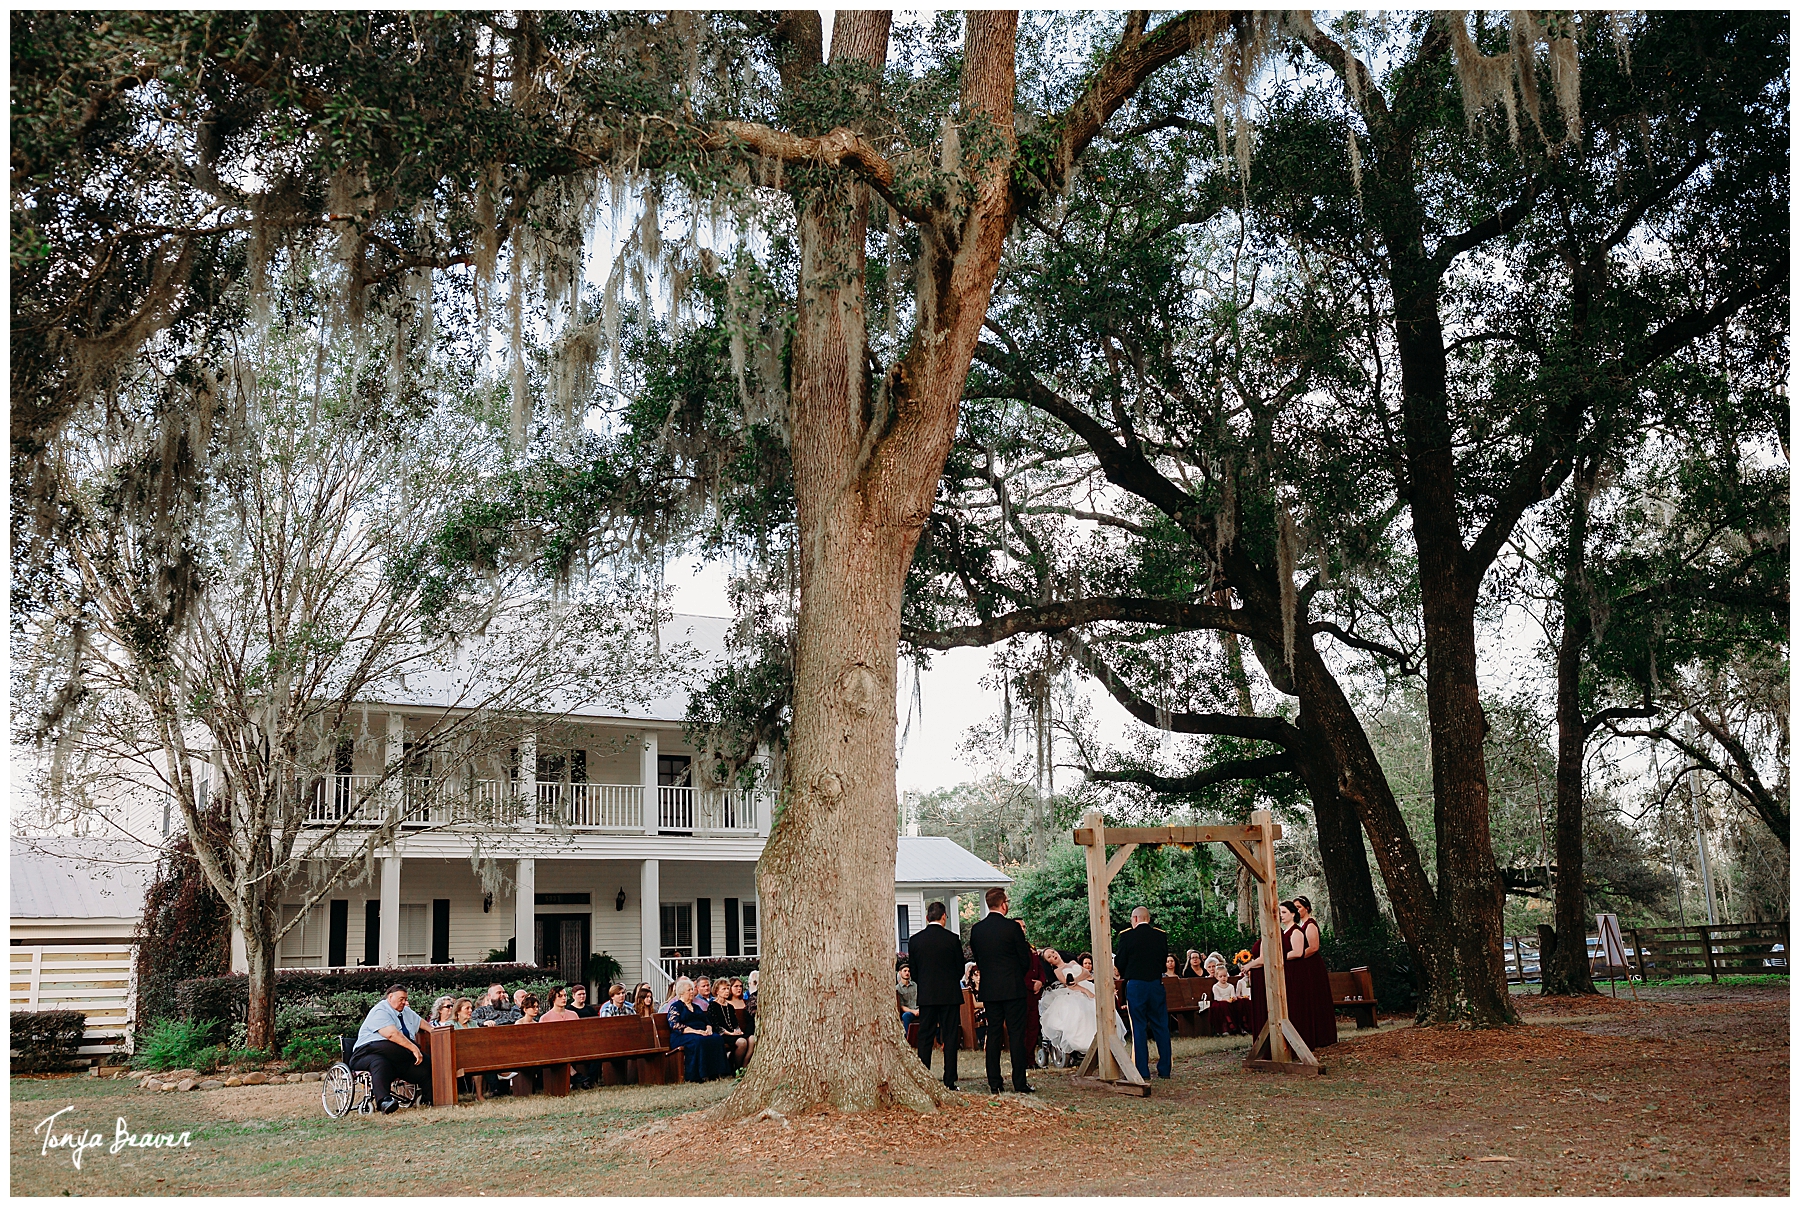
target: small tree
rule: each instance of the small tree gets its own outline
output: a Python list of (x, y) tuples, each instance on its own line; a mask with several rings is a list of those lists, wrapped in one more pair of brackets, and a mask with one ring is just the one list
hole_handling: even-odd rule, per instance
[[(426, 539), (478, 477), (497, 442), (483, 400), (428, 381), (397, 391), (388, 364), (326, 343), (323, 331), (294, 322), (253, 336), (219, 377), (207, 370), (162, 378), (148, 365), (129, 384), (112, 415), (72, 419), (55, 444), (73, 516), (62, 569), (71, 581), (62, 598), (86, 603), (33, 618), (30, 652), (47, 692), (38, 732), (53, 751), (44, 790), (80, 809), (123, 795), (173, 800), (200, 871), (244, 938), (250, 982), (249, 1046), (268, 1049), (274, 1041), (273, 973), (283, 926), (279, 904), (290, 893), (308, 910), (347, 878), (366, 872), (409, 814), (400, 783), (434, 754), (469, 766), (592, 687), (604, 650), (608, 681), (650, 690), (653, 677), (635, 664), (630, 609), (508, 593), (508, 579), (431, 574), (443, 557)], [(366, 730), (366, 704), (405, 690), (407, 675), (422, 676), (430, 705), (405, 757), (387, 745), (380, 775), (352, 800), (339, 800), (324, 788), (344, 749), (383, 741)], [(176, 407), (191, 417), (173, 449), (151, 447), (149, 413)], [(171, 461), (210, 455), (190, 489), (160, 495)]]

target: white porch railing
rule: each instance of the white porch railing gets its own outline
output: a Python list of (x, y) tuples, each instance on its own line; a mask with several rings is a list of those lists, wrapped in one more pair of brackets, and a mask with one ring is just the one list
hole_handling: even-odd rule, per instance
[(536, 786), (538, 824), (542, 826), (558, 825), (581, 830), (624, 830), (641, 832), (643, 791), (640, 785), (574, 783), (568, 784), (539, 782)]
[[(375, 826), (400, 808), (402, 826), (410, 828), (471, 825), (510, 829), (529, 818), (538, 825), (586, 831), (643, 832), (645, 788), (640, 785), (538, 782), (535, 786), (535, 808), (529, 809), (517, 783), (508, 779), (444, 780), (416, 777), (384, 783), (375, 775), (333, 775), (322, 778), (308, 804), (306, 824)], [(710, 835), (755, 835), (761, 833), (775, 798), (770, 791), (658, 786), (656, 828), (661, 832)]]

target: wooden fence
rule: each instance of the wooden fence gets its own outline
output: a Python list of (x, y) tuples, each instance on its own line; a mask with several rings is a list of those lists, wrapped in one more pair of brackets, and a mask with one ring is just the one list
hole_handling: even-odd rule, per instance
[[(1625, 932), (1629, 970), (1608, 965), (1596, 934), (1585, 936), (1592, 977), (1634, 975), (1643, 980), (1689, 975), (1709, 975), (1716, 981), (1720, 974), (1787, 974), (1788, 927), (1784, 922), (1691, 927), (1635, 928)], [(1536, 938), (1507, 936), (1503, 940), (1503, 954), (1508, 982), (1515, 985), (1541, 982), (1540, 948)]]
[(1720, 974), (1788, 974), (1788, 925), (1781, 922), (1731, 925), (1634, 929), (1628, 932), (1638, 975), (1646, 980), (1688, 975), (1708, 975), (1716, 982)]
[(86, 1032), (80, 1052), (87, 1056), (132, 1051), (136, 988), (136, 946), (127, 942), (107, 945), (11, 946), (9, 1003), (12, 1010), (80, 1010), (86, 1015)]

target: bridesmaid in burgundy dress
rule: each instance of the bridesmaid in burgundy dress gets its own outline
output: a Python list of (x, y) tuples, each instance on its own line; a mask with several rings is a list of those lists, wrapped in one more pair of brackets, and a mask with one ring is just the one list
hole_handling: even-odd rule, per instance
[[(1296, 984), (1291, 965), (1303, 949), (1304, 938), (1295, 920), (1295, 915), (1290, 902), (1278, 903), (1278, 916), (1282, 930), (1282, 939), (1286, 960), (1284, 981), (1289, 997), (1289, 1016), (1291, 1020), (1295, 1017), (1294, 993)], [(1254, 1040), (1268, 1021), (1268, 1004), (1260, 937), (1251, 947), (1252, 959), (1246, 967), (1249, 971), (1252, 993), (1249, 1009), (1250, 1036)]]
[(1289, 1003), (1302, 1038), (1313, 1051), (1335, 1044), (1337, 1037), (1335, 1009), (1332, 1005), (1329, 976), (1322, 954), (1320, 928), (1312, 913), (1310, 899), (1297, 895), (1293, 903), (1303, 941), (1303, 956), (1294, 962), (1290, 976), (1290, 996), (1305, 1002), (1304, 1007)]

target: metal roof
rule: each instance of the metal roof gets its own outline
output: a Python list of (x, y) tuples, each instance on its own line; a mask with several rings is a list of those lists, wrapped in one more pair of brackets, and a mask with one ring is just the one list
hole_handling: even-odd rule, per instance
[(11, 839), (11, 917), (14, 922), (32, 919), (129, 919), (135, 922), (142, 915), (148, 885), (154, 872), (157, 851), (139, 842), (60, 838), (22, 839), (16, 836)]
[(897, 885), (933, 885), (947, 887), (982, 888), (1011, 885), (1012, 879), (947, 837), (917, 837), (903, 836), (898, 839), (894, 880)]

